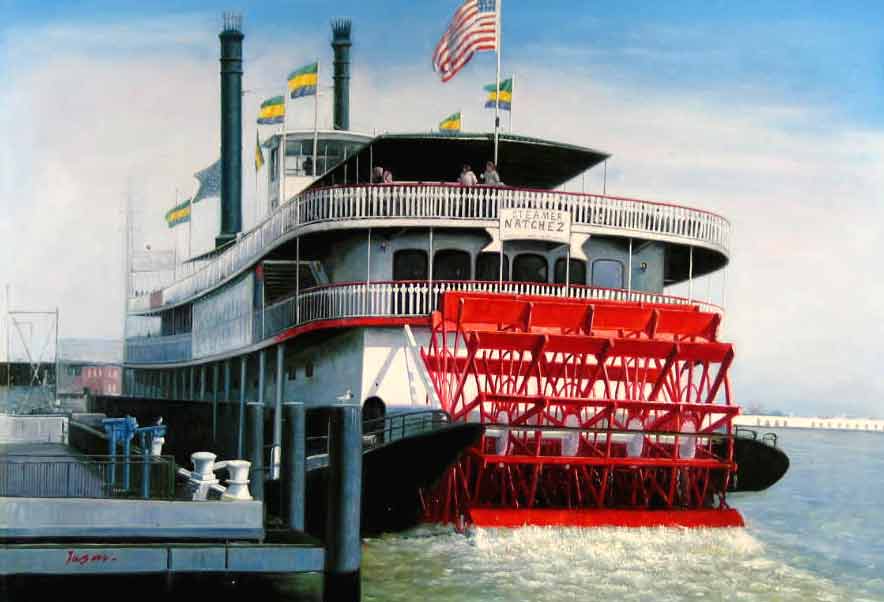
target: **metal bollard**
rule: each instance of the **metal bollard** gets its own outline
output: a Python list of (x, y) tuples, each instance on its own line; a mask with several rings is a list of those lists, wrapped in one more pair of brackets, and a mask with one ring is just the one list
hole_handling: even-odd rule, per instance
[(358, 601), (361, 597), (361, 538), (362, 432), (361, 407), (357, 405), (339, 405), (332, 408), (329, 433), (329, 450), (326, 540), (326, 552), (323, 595), (324, 601)]
[(249, 461), (251, 462), (250, 483), (251, 493), (255, 500), (264, 500), (264, 466), (263, 457), (264, 435), (264, 422), (263, 415), (264, 407), (262, 403), (248, 402), (247, 407), (249, 422)]
[(283, 457), (285, 469), (285, 481), (287, 489), (287, 514), (289, 529), (303, 531), (304, 527), (305, 507), (306, 472), (306, 411), (303, 403), (291, 402), (286, 402), (283, 406), (287, 427), (285, 443), (286, 447)]
[(249, 490), (249, 478), (250, 462), (242, 460), (230, 460), (219, 464), (215, 466), (222, 466), (228, 470), (228, 478), (226, 481), (226, 490), (221, 496), (221, 501), (249, 501), (253, 499)]
[[(206, 500), (208, 496), (209, 490), (218, 485), (218, 481), (215, 475), (215, 461), (217, 457), (214, 453), (202, 451), (191, 454), (191, 459), (193, 466), (193, 471), (189, 472), (188, 476), (193, 491), (191, 499), (196, 500)], [(185, 469), (184, 473), (188, 473)]]

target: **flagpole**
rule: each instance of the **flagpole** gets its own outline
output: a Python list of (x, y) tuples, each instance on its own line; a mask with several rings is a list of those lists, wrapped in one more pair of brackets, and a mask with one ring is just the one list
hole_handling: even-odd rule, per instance
[[(123, 250), (124, 256), (124, 291), (123, 302), (124, 306), (123, 319), (123, 334), (122, 357), (123, 362), (125, 365), (128, 356), (126, 348), (127, 339), (128, 307), (128, 300), (130, 295), (131, 283), (130, 271), (131, 259), (130, 214), (131, 178), (127, 183), (127, 191), (125, 199), (124, 216), (124, 230), (123, 237), (124, 246)], [(9, 309), (9, 286), (7, 283), (7, 294), (6, 299), (8, 313)], [(11, 365), (7, 349), (7, 366)], [(173, 265), (173, 269), (177, 268), (177, 265)]]
[(512, 98), (514, 93), (515, 83), (514, 85), (515, 80), (515, 76), (514, 72), (511, 76), (510, 94), (511, 100), (510, 98), (509, 121), (509, 133), (512, 133), (512, 123), (513, 119)]
[(496, 56), (497, 60), (496, 71), (496, 89), (495, 112), (494, 156), (495, 167), (497, 167), (498, 159), (499, 129), (500, 120), (499, 118), (500, 102), (499, 98), (500, 90), (501, 49), (502, 45), (501, 17), (502, 13), (502, 0), (497, 0), (497, 47)]
[(280, 165), (280, 177), (279, 192), (278, 207), (284, 203), (286, 190), (285, 182), (286, 176), (285, 164), (287, 149), (287, 129), (288, 107), (290, 92), (287, 83), (285, 92), (284, 101), (283, 129), (281, 137), (280, 150), (278, 154)]
[(320, 85), (320, 62), (317, 58), (316, 88), (314, 94), (314, 125), (313, 148), (313, 175), (315, 179), (317, 174), (318, 152), (318, 101)]
[[(192, 197), (188, 205), (188, 261), (192, 256), (192, 228), (194, 216), (193, 211), (193, 204)], [(175, 201), (177, 207), (178, 201), (178, 189), (176, 186), (175, 193)]]

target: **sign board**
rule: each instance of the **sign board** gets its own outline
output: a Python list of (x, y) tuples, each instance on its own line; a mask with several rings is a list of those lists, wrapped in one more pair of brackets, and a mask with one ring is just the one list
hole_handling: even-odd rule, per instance
[(569, 211), (552, 209), (514, 208), (501, 208), (499, 212), (500, 216), (500, 239), (504, 241), (509, 240), (540, 240), (558, 242), (566, 244), (570, 242), (571, 220), (571, 215)]

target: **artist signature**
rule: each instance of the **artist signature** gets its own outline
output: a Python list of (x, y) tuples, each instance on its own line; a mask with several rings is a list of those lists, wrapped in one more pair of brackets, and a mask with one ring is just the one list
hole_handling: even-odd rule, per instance
[(103, 553), (91, 553), (85, 552), (81, 554), (77, 554), (75, 550), (68, 550), (65, 565), (69, 565), (74, 564), (84, 566), (94, 564), (104, 564), (118, 561), (115, 556)]

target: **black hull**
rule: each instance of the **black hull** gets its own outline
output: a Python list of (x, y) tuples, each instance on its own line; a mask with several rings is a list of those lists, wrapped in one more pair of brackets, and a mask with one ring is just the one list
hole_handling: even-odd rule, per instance
[[(363, 456), (362, 534), (367, 535), (405, 530), (418, 524), (421, 520), (420, 489), (433, 486), (459, 457), (462, 451), (476, 443), (482, 435), (483, 427), (477, 424), (459, 423), (444, 426), (432, 431), (411, 436), (367, 450)], [(307, 484), (306, 531), (319, 538), (324, 534), (326, 510), (327, 471), (324, 467), (308, 471)]]
[[(730, 482), (729, 492), (755, 492), (762, 491), (770, 487), (780, 480), (788, 470), (790, 463), (788, 456), (780, 449), (762, 441), (753, 438), (738, 437), (734, 438), (734, 460), (737, 464), (737, 470)], [(722, 442), (716, 453), (722, 454), (726, 453)]]

